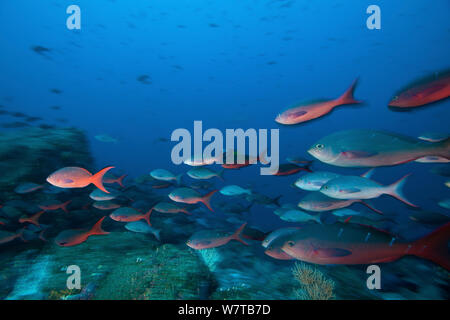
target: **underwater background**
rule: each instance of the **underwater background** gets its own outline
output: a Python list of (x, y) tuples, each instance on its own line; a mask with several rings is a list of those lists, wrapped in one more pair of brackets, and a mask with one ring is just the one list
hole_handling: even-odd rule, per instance
[[(2, 173), (0, 179), (0, 230), (15, 232), (27, 225), (22, 238), (0, 245), (0, 298), (13, 299), (128, 299), (449, 299), (449, 272), (426, 260), (410, 256), (382, 265), (382, 290), (368, 290), (366, 266), (335, 265), (323, 266), (274, 259), (264, 254), (259, 239), (274, 229), (302, 224), (282, 220), (274, 211), (279, 206), (296, 203), (308, 192), (291, 186), (302, 173), (284, 177), (259, 175), (260, 165), (225, 171), (222, 179), (206, 180), (210, 185), (196, 185), (201, 195), (232, 183), (273, 199), (282, 196), (277, 203), (264, 203), (242, 197), (230, 198), (218, 193), (211, 199), (212, 213), (200, 203), (189, 209), (192, 214), (152, 214), (152, 227), (160, 231), (160, 240), (151, 234), (128, 231), (123, 223), (107, 218), (102, 227), (110, 233), (105, 236), (94, 236), (77, 246), (60, 248), (54, 240), (61, 231), (76, 228), (90, 228), (102, 217), (112, 213), (92, 207), (92, 185), (82, 189), (57, 189), (46, 183), (46, 177), (60, 168), (72, 166), (82, 167), (93, 173), (112, 164), (114, 177), (126, 174), (117, 204), (146, 212), (159, 201), (170, 201), (167, 196), (175, 186), (161, 187), (148, 173), (161, 167), (178, 175), (192, 168), (186, 165), (174, 165), (171, 160), (171, 133), (179, 127), (193, 131), (194, 120), (201, 120), (204, 128), (280, 129), (280, 163), (289, 157), (303, 157), (313, 161), (310, 168), (357, 176), (368, 170), (361, 168), (342, 168), (328, 165), (312, 158), (306, 151), (318, 140), (336, 131), (360, 128), (386, 130), (413, 137), (429, 132), (448, 133), (449, 99), (407, 112), (395, 112), (387, 105), (400, 88), (422, 77), (447, 69), (450, 52), (450, 4), (447, 0), (373, 1), (328, 1), (278, 0), (250, 1), (158, 0), (32, 1), (0, 1), (0, 166)], [(449, 218), (449, 208), (438, 204), (449, 197), (447, 164), (409, 162), (401, 165), (376, 168), (372, 178), (385, 186), (411, 172), (403, 191), (407, 198), (425, 210)], [(360, 79), (353, 95), (363, 104), (340, 107), (321, 118), (294, 126), (281, 126), (273, 120), (283, 110), (301, 100), (339, 97), (356, 78)], [(426, 235), (439, 225), (409, 219), (416, 211), (392, 197), (382, 196), (369, 203), (393, 219), (382, 228), (412, 241)], [(234, 241), (218, 248), (194, 250), (185, 244), (193, 233), (206, 229), (235, 230), (244, 222), (248, 222), (250, 247)], [(40, 225), (19, 223), (21, 218), (38, 213), (39, 207), (69, 201), (68, 213), (49, 209), (40, 219)], [(71, 265), (81, 266), (83, 291), (66, 288), (66, 268)], [(68, 30), (66, 8), (73, 3), (81, 7), (81, 30)], [(366, 9), (371, 3), (381, 7), (381, 30), (368, 30)], [(322, 291), (310, 292), (302, 278), (305, 274), (314, 277)], [(25, 183), (46, 184), (38, 190), (19, 192), (17, 188)], [(193, 187), (196, 182), (184, 173), (181, 184)], [(231, 201), (238, 206), (237, 213), (229, 214)], [(352, 210), (371, 212), (359, 203)]]

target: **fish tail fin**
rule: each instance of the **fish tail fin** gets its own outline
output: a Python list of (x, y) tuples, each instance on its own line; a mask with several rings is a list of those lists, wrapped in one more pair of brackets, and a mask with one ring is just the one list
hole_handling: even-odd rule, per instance
[(180, 186), (182, 182), (181, 177), (182, 179), (183, 173), (182, 173), (180, 174), (175, 177), (176, 179), (177, 185)]
[(159, 229), (155, 231), (153, 232), (155, 233), (153, 233), (155, 237), (159, 242), (160, 240), (160, 234), (161, 230)]
[(67, 201), (61, 205), (61, 209), (66, 213), (70, 213), (69, 212), (67, 208), (67, 206), (73, 201), (71, 200), (69, 200)]
[(353, 95), (358, 81), (358, 78), (354, 80), (354, 81), (350, 87), (344, 94), (337, 99), (339, 103), (339, 105), (353, 104), (357, 104), (362, 102), (357, 100), (356, 100)]
[(275, 197), (272, 201), (276, 206), (281, 207), (281, 203), (280, 205), (279, 201), (283, 195), (278, 195), (280, 196)]
[(364, 201), (360, 200), (360, 203), (364, 205), (373, 211), (381, 215), (383, 215), (383, 212), (377, 209), (370, 204)]
[(117, 182), (120, 186), (120, 187), (124, 188), (123, 179), (124, 181), (124, 178), (128, 175), (126, 174), (125, 174), (121, 176), (116, 180), (116, 184)]
[(428, 235), (418, 240), (412, 244), (412, 248), (411, 254), (412, 254), (425, 259), (430, 260), (444, 268), (449, 271), (450, 269), (450, 255), (448, 249), (448, 242), (450, 239), (450, 222), (449, 222), (432, 232)]
[(246, 222), (239, 227), (231, 237), (232, 240), (235, 240), (240, 242), (244, 244), (245, 245), (249, 245), (248, 243), (244, 241), (241, 237), (241, 235), (244, 229), (247, 224)]
[(103, 191), (107, 193), (111, 193), (108, 191), (107, 191), (103, 185), (103, 178), (107, 171), (115, 167), (113, 166), (108, 166), (101, 170), (97, 173), (91, 177), (91, 183), (92, 183), (98, 188)]
[(313, 172), (311, 168), (312, 164), (313, 163), (309, 163), (304, 166), (303, 167), (305, 170), (306, 171), (310, 173), (311, 173)]
[(269, 164), (269, 160), (267, 158), (267, 148), (260, 152), (260, 153), (258, 157), (260, 163), (265, 165)]
[(150, 216), (153, 210), (153, 206), (144, 216), (144, 220), (148, 223), (149, 227), (150, 225), (151, 227)]
[(193, 214), (186, 209), (187, 208), (183, 208), (180, 210), (183, 214), (184, 213), (187, 215), (191, 215)]
[(448, 138), (447, 138), (439, 144), (443, 145), (442, 146), (442, 150), (443, 148), (442, 154), (439, 155), (447, 159), (450, 159), (450, 137)]
[(360, 175), (362, 176), (361, 177), (369, 179), (371, 178), (374, 172), (375, 168), (372, 168), (370, 169), (364, 173)]
[(210, 192), (201, 198), (201, 202), (205, 204), (208, 208), (209, 209), (214, 212), (210, 204), (211, 197), (218, 191), (217, 189)]
[(110, 233), (105, 231), (101, 228), (102, 223), (106, 217), (106, 216), (102, 218), (92, 227), (92, 228), (89, 233), (91, 235), (105, 235)]
[(387, 193), (397, 199), (412, 207), (419, 207), (407, 200), (403, 193), (403, 187), (405, 183), (407, 178), (411, 174), (407, 174), (400, 179), (395, 182), (387, 187)]
[(44, 228), (39, 234), (39, 239), (45, 242), (49, 242), (48, 241), (44, 236), (44, 234), (46, 230)]
[(225, 170), (223, 169), (221, 169), (217, 174), (217, 176), (220, 180), (225, 181), (224, 177), (223, 176)]
[(20, 238), (23, 242), (29, 242), (24, 238), (23, 234), (24, 235), (25, 228), (23, 228), (19, 230), (16, 234), (16, 238)]

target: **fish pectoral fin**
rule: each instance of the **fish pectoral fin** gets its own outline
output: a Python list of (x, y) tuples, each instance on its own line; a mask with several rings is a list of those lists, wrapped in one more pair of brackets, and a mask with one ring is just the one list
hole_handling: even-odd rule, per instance
[(314, 250), (314, 254), (315, 253), (317, 257), (327, 258), (332, 257), (342, 257), (347, 256), (352, 254), (352, 252), (348, 250), (340, 248), (317, 248), (315, 249)]
[(299, 110), (301, 111), (294, 112), (293, 115), (297, 117), (299, 117), (304, 115), (308, 112), (304, 110)]
[(361, 151), (345, 151), (341, 152), (342, 155), (343, 156), (349, 159), (362, 158), (366, 158), (371, 157), (377, 154), (378, 153), (373, 152)]
[(340, 192), (347, 194), (356, 193), (360, 192), (361, 190), (357, 188), (349, 188), (345, 189), (341, 189)]

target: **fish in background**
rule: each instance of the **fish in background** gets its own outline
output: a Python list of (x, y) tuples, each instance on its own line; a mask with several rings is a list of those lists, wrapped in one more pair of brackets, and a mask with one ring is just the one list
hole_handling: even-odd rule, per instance
[(49, 211), (55, 211), (60, 209), (64, 211), (65, 213), (69, 213), (67, 207), (72, 201), (73, 200), (69, 200), (63, 203), (54, 203), (47, 205), (39, 205), (38, 207), (42, 210), (46, 212)]
[(123, 179), (128, 175), (124, 174), (119, 177), (104, 177), (103, 182), (104, 183), (108, 184), (112, 184), (117, 183), (120, 187), (124, 188)]
[(304, 165), (310, 164), (314, 161), (313, 160), (309, 160), (302, 157), (295, 156), (293, 157), (287, 157), (286, 160), (287, 161), (291, 163), (298, 164), (306, 164)]
[(216, 177), (223, 181), (224, 180), (223, 175), (224, 171), (223, 169), (218, 172), (216, 172), (208, 168), (207, 168), (199, 166), (197, 167), (192, 168), (194, 169), (190, 169), (187, 173), (188, 176), (194, 179), (199, 179), (201, 180), (206, 179), (210, 179), (214, 177)]
[(104, 192), (109, 193), (103, 185), (103, 177), (110, 169), (114, 168), (112, 165), (101, 170), (97, 173), (93, 175), (90, 172), (83, 168), (77, 167), (66, 167), (58, 170), (48, 176), (47, 181), (48, 182), (53, 185), (62, 188), (83, 188), (91, 184), (93, 184), (98, 188)]
[(217, 247), (222, 246), (228, 243), (229, 241), (234, 240), (238, 241), (245, 245), (250, 245), (242, 239), (241, 234), (248, 223), (245, 223), (237, 229), (234, 233), (230, 234), (226, 232), (213, 230), (203, 230), (195, 233), (187, 240), (186, 244), (190, 247), (194, 249), (198, 250)]
[(379, 214), (383, 214), (382, 212), (376, 209), (366, 202), (360, 199), (353, 199), (343, 200), (331, 198), (320, 192), (316, 191), (317, 192), (311, 192), (301, 199), (297, 206), (302, 209), (308, 211), (318, 212), (322, 212), (345, 208), (355, 203), (360, 203), (364, 205), (375, 212)]
[(327, 182), (331, 180), (340, 176), (340, 174), (335, 173), (331, 172), (321, 171), (317, 171), (315, 172), (306, 174), (302, 176), (295, 181), (294, 186), (300, 189), (308, 191), (317, 191)]
[(390, 185), (384, 186), (368, 178), (357, 176), (341, 176), (331, 180), (324, 184), (319, 191), (329, 197), (342, 200), (357, 199), (361, 200), (364, 199), (372, 199), (377, 198), (384, 194), (389, 195), (412, 207), (416, 207), (418, 206), (407, 200), (403, 193), (403, 187), (409, 174), (408, 174)]
[(450, 198), (449, 198), (442, 200), (438, 202), (438, 205), (444, 208), (449, 209), (450, 209)]
[(90, 236), (97, 235), (106, 235), (110, 233), (105, 231), (101, 228), (102, 223), (106, 217), (102, 217), (91, 229), (71, 229), (63, 231), (55, 238), (55, 243), (60, 246), (66, 247), (78, 245), (86, 241)]
[(351, 86), (343, 95), (336, 99), (330, 100), (318, 100), (299, 104), (292, 107), (278, 115), (275, 120), (278, 123), (285, 125), (292, 125), (301, 123), (315, 119), (323, 116), (331, 112), (335, 107), (343, 105), (356, 104), (362, 103), (361, 101), (355, 100), (353, 96), (354, 91), (356, 87), (357, 81), (356, 79)]
[(111, 210), (116, 209), (121, 207), (121, 205), (113, 202), (109, 200), (105, 200), (107, 201), (97, 201), (92, 204), (93, 207), (100, 210)]
[(229, 185), (220, 189), (220, 193), (226, 196), (232, 196), (247, 195), (251, 195), (252, 193), (253, 192), (249, 189), (246, 189), (241, 187), (237, 185)]
[(0, 245), (3, 244), (11, 242), (18, 238), (21, 238), (23, 242), (27, 241), (23, 238), (23, 229), (21, 230), (16, 232), (16, 233), (5, 231), (0, 230)]
[(394, 96), (388, 105), (392, 110), (403, 111), (413, 108), (422, 106), (448, 98), (450, 95), (450, 69), (438, 72), (430, 76), (426, 77), (411, 84)]
[(450, 136), (449, 134), (439, 133), (432, 132), (428, 132), (420, 135), (418, 138), (425, 141), (432, 142), (440, 142), (445, 140), (449, 138)]
[(432, 261), (450, 271), (450, 256), (448, 251), (447, 244), (450, 239), (450, 222), (437, 229), (428, 235), (414, 242), (408, 242), (400, 241), (388, 233), (363, 226), (345, 223), (329, 225), (311, 225), (305, 226), (290, 236), (282, 247), (282, 251), (299, 260), (317, 264), (343, 264), (347, 265), (358, 264), (371, 264), (392, 262), (401, 258), (406, 255), (412, 255)]
[(420, 210), (415, 210), (410, 213), (408, 217), (408, 218), (413, 221), (418, 223), (431, 226), (442, 225), (446, 223), (450, 222), (450, 217), (439, 213), (435, 212)]
[(98, 141), (106, 143), (118, 143), (119, 141), (115, 138), (112, 137), (107, 134), (99, 134), (94, 136), (94, 138)]
[(312, 172), (310, 168), (310, 165), (308, 164), (304, 166), (300, 166), (296, 164), (291, 163), (288, 163), (284, 164), (280, 164), (277, 171), (274, 175), (279, 176), (287, 176), (295, 174), (301, 171)]
[(311, 147), (308, 151), (312, 156), (325, 163), (336, 166), (345, 167), (370, 167), (391, 166), (405, 163), (429, 156), (435, 156), (450, 159), (450, 139), (435, 143), (430, 143), (414, 138), (393, 133), (383, 131), (367, 129), (355, 129), (336, 132), (321, 139)]
[(161, 230), (160, 229), (156, 229), (150, 226), (146, 223), (142, 221), (134, 221), (126, 224), (125, 227), (127, 230), (138, 233), (153, 234), (158, 241), (160, 241), (160, 234)]
[(136, 209), (135, 208), (127, 207), (122, 207), (113, 211), (109, 216), (112, 220), (120, 222), (132, 222), (141, 220), (145, 220), (150, 227), (151, 225), (150, 218), (151, 212), (152, 214), (152, 209), (148, 210), (145, 214), (143, 214)]
[(184, 208), (179, 207), (175, 204), (171, 202), (159, 202), (154, 206), (151, 209), (161, 213), (168, 213), (173, 214), (180, 213), (184, 213), (188, 215), (191, 215), (191, 213)]
[(189, 204), (195, 204), (199, 202), (203, 203), (210, 211), (214, 211), (210, 204), (211, 197), (219, 190), (214, 190), (210, 192), (203, 196), (198, 192), (190, 188), (182, 187), (183, 188), (178, 188), (174, 190), (169, 194), (169, 198), (174, 201)]
[(280, 207), (280, 205), (279, 201), (283, 195), (280, 195), (276, 197), (272, 198), (268, 196), (259, 193), (253, 192), (251, 194), (247, 194), (245, 197), (247, 201), (251, 202), (250, 206), (253, 204), (257, 204), (262, 205), (268, 207)]
[(179, 186), (181, 182), (181, 178), (183, 174), (175, 175), (171, 172), (165, 169), (155, 169), (150, 172), (150, 176), (155, 179), (158, 180), (167, 182), (176, 181), (176, 182)]
[(19, 194), (25, 194), (34, 192), (43, 188), (44, 188), (44, 185), (37, 184), (32, 182), (24, 182), (26, 183), (22, 183), (15, 188), (14, 191), (15, 192)]

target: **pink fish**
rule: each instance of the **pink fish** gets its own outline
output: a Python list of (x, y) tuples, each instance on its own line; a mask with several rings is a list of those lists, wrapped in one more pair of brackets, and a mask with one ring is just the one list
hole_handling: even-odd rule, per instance
[(104, 231), (101, 227), (102, 222), (107, 217), (103, 217), (90, 229), (71, 229), (63, 231), (56, 237), (55, 241), (57, 245), (66, 247), (73, 246), (80, 244), (86, 241), (90, 236), (95, 235), (105, 235), (110, 233)]
[(53, 173), (47, 178), (47, 182), (55, 186), (62, 188), (84, 188), (90, 184), (94, 184), (98, 188), (107, 193), (110, 193), (103, 187), (103, 177), (108, 170), (114, 168), (112, 165), (103, 169), (94, 175), (93, 176), (90, 172), (83, 168), (77, 167), (66, 167), (58, 170)]
[(329, 113), (336, 107), (341, 105), (356, 104), (360, 103), (360, 101), (354, 100), (353, 93), (357, 83), (357, 80), (355, 80), (349, 89), (340, 97), (336, 99), (332, 100), (323, 100), (317, 101), (310, 103), (297, 105), (287, 110), (280, 114), (276, 117), (275, 121), (281, 124), (287, 125), (291, 125), (300, 123), (312, 120), (323, 116)]

